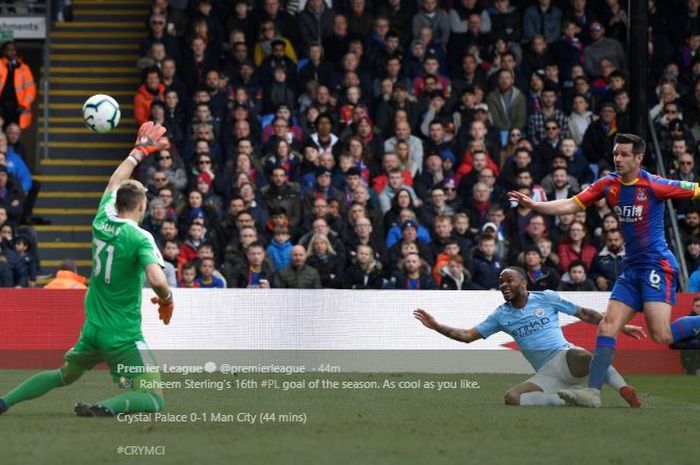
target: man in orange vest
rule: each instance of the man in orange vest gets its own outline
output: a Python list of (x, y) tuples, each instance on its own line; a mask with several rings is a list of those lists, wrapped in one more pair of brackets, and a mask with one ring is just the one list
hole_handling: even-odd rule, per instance
[(70, 259), (67, 259), (63, 261), (55, 279), (46, 284), (45, 289), (87, 289), (86, 283), (87, 279), (77, 273), (77, 268), (74, 261)]
[(2, 44), (2, 56), (0, 60), (0, 113), (6, 124), (13, 122), (18, 123), (21, 129), (26, 129), (31, 125), (32, 117), (32, 111), (31, 107), (36, 97), (36, 85), (31, 70), (17, 55), (15, 42), (9, 41)]

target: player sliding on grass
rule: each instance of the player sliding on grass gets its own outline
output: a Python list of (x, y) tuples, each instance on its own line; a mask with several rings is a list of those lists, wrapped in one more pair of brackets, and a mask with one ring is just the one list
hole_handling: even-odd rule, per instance
[[(581, 307), (562, 299), (555, 291), (527, 291), (527, 280), (525, 272), (517, 267), (508, 267), (501, 272), (499, 278), (499, 288), (506, 302), (500, 306), (482, 322), (470, 329), (459, 329), (440, 324), (426, 310), (416, 309), (413, 314), (423, 325), (457, 341), (469, 343), (502, 331), (512, 336), (522, 352), (535, 371), (535, 375), (505, 392), (505, 402), (509, 405), (536, 406), (552, 406), (565, 405), (565, 401), (558, 396), (558, 390), (580, 385), (588, 373), (592, 354), (584, 349), (573, 345), (565, 339), (559, 323), (558, 312), (576, 316), (583, 321), (597, 325), (604, 316), (593, 310)], [(605, 382), (618, 391), (631, 407), (640, 407), (641, 403), (634, 388), (628, 385), (615, 368), (610, 365), (605, 376)], [(623, 332), (638, 339), (646, 336), (639, 326), (625, 325)]]
[(144, 273), (157, 296), (152, 298), (152, 303), (158, 303), (160, 318), (165, 324), (169, 323), (173, 310), (172, 296), (163, 270), (163, 260), (151, 234), (137, 226), (147, 209), (146, 189), (140, 182), (129, 179), (134, 169), (143, 158), (166, 147), (165, 128), (149, 121), (140, 127), (134, 149), (114, 172), (101, 201), (92, 225), (93, 239), (93, 264), (89, 287), (85, 299), (86, 318), (77, 344), (64, 355), (65, 364), (59, 369), (36, 374), (0, 398), (0, 414), (19, 402), (42, 396), (55, 388), (68, 385), (79, 379), (84, 373), (103, 361), (107, 363), (115, 380), (133, 388), (127, 392), (94, 404), (78, 403), (75, 407), (75, 413), (80, 416), (113, 416), (119, 413), (156, 412), (164, 409), (163, 391), (142, 388), (145, 382), (160, 381), (159, 372), (148, 372), (145, 367), (154, 365), (155, 361), (144, 341), (141, 330), (141, 301)]
[(599, 326), (595, 352), (591, 365), (588, 387), (584, 389), (561, 391), (562, 398), (582, 406), (597, 407), (601, 406), (600, 389), (615, 352), (616, 336), (636, 312), (643, 311), (652, 340), (661, 344), (670, 344), (700, 333), (700, 316), (687, 316), (670, 323), (671, 305), (675, 304), (678, 269), (677, 262), (667, 245), (664, 233), (664, 200), (669, 199), (695, 199), (700, 197), (700, 189), (696, 183), (666, 179), (649, 173), (641, 168), (646, 146), (644, 140), (634, 134), (616, 134), (613, 149), (615, 171), (597, 181), (580, 193), (568, 199), (536, 203), (529, 197), (518, 192), (510, 192), (509, 197), (524, 206), (549, 215), (559, 215), (584, 209), (602, 198), (606, 198), (621, 223), (625, 246), (624, 271), (614, 284), (605, 316)]

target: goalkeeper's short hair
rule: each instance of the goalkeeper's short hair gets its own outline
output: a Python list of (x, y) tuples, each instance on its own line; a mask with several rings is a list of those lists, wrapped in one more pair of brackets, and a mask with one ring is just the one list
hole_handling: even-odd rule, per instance
[(116, 208), (118, 212), (134, 211), (146, 198), (147, 189), (138, 181), (129, 179), (123, 182), (118, 188), (116, 198)]

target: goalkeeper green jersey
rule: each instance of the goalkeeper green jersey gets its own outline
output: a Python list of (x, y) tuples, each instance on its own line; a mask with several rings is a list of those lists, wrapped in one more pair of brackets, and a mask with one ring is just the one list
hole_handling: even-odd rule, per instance
[(135, 338), (141, 336), (141, 313), (142, 291), (144, 280), (144, 267), (156, 263), (163, 267), (163, 259), (151, 234), (140, 228), (135, 221), (118, 217), (116, 210), (116, 191), (104, 193), (92, 226), (92, 254), (93, 260), (89, 286), (85, 299), (86, 320), (104, 330)]

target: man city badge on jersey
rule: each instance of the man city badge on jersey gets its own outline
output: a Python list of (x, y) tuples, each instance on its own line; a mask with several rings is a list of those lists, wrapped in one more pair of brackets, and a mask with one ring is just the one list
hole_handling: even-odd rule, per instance
[(637, 190), (636, 196), (636, 200), (640, 202), (645, 202), (647, 199), (646, 189), (645, 188), (641, 188)]
[(545, 315), (545, 311), (544, 308), (538, 307), (534, 310), (535, 317), (536, 316), (540, 318), (544, 316)]

